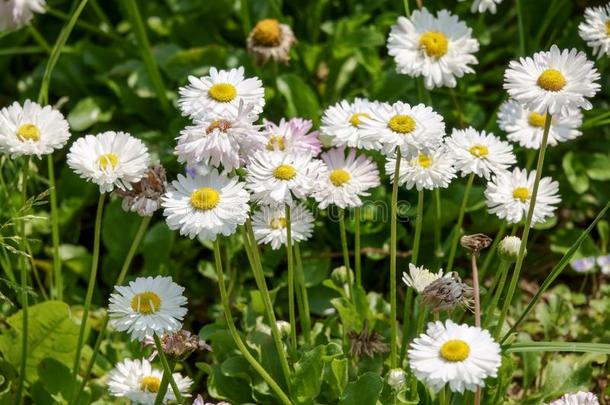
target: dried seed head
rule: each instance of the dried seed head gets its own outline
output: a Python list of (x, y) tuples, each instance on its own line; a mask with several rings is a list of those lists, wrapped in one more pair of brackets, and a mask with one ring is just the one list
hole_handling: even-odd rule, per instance
[(116, 190), (115, 193), (123, 198), (122, 207), (126, 212), (136, 212), (141, 216), (151, 216), (160, 206), (161, 197), (165, 193), (167, 184), (165, 170), (163, 166), (158, 163), (150, 168), (139, 182), (132, 184), (132, 190)]
[(473, 253), (478, 255), (481, 250), (485, 249), (491, 245), (492, 239), (486, 235), (482, 234), (475, 234), (471, 235), (463, 235), (460, 241), (462, 246), (472, 251)]
[(438, 312), (442, 310), (450, 310), (458, 306), (471, 308), (473, 303), (473, 289), (469, 286), (463, 283), (457, 272), (452, 272), (442, 278), (437, 279), (425, 288), (422, 294), (424, 303), (430, 307), (433, 312)]
[[(160, 339), (164, 353), (170, 357), (183, 360), (187, 358), (192, 353), (197, 350), (203, 350), (212, 351), (212, 348), (197, 336), (186, 330), (180, 330), (168, 335), (166, 332)], [(146, 337), (143, 343), (145, 346), (156, 347), (152, 337)], [(155, 348), (149, 359), (151, 362), (158, 354)]]
[(380, 334), (373, 330), (369, 330), (368, 325), (365, 320), (365, 324), (362, 331), (359, 333), (355, 331), (351, 331), (347, 334), (350, 341), (350, 353), (352, 357), (357, 357), (359, 358), (365, 355), (372, 358), (377, 353), (384, 353), (388, 351), (388, 346), (383, 342), (383, 338)]
[[(516, 236), (507, 236), (498, 244), (498, 252), (501, 259), (509, 262), (513, 262), (517, 260), (519, 253), (521, 245), (521, 239)], [(524, 255), (526, 252), (524, 250)]]

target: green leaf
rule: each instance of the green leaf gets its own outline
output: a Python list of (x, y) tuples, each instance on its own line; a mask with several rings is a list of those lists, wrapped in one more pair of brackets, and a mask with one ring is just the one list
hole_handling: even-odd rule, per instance
[(339, 405), (352, 405), (375, 404), (379, 398), (383, 387), (383, 380), (379, 374), (372, 372), (367, 372), (360, 376), (357, 381), (349, 383), (343, 394), (342, 398), (339, 402)]
[(586, 170), (581, 160), (583, 156), (577, 155), (570, 151), (563, 157), (562, 166), (568, 180), (574, 191), (580, 194), (584, 193), (589, 187), (589, 178)]
[(596, 153), (586, 159), (586, 172), (588, 176), (595, 180), (604, 181), (610, 180), (610, 155), (606, 154)]
[[(58, 301), (49, 301), (29, 307), (28, 346), (26, 364), (26, 378), (28, 382), (36, 381), (39, 374), (39, 365), (43, 359), (51, 358), (62, 364), (70, 365), (74, 359), (79, 328), (70, 317), (70, 309), (68, 305)], [(12, 328), (0, 335), (0, 350), (7, 361), (17, 368), (20, 362), (22, 327), (22, 310), (8, 318), (7, 322)]]
[(324, 346), (321, 345), (316, 347), (312, 350), (305, 353), (301, 359), (294, 366), (295, 371), (294, 373), (292, 394), (296, 397), (296, 401), (300, 404), (312, 404), (315, 397), (319, 394), (321, 386), (324, 366), (322, 357)]
[(71, 131), (83, 131), (89, 128), (99, 122), (108, 122), (112, 117), (112, 111), (104, 111), (97, 100), (92, 97), (88, 97), (79, 101), (76, 105), (70, 112), (67, 117)]
[(320, 108), (317, 95), (298, 75), (291, 73), (282, 75), (277, 78), (277, 88), (286, 101), (286, 114), (289, 118), (298, 116), (313, 120), (316, 123), (319, 119), (319, 110)]
[(516, 342), (506, 347), (505, 351), (506, 353), (515, 352), (579, 352), (591, 353), (610, 354), (610, 344), (596, 343), (566, 342), (556, 341), (558, 342)]
[(345, 389), (348, 383), (349, 371), (349, 364), (348, 359), (344, 358), (334, 358), (330, 363), (329, 368), (326, 379), (333, 394), (338, 398)]

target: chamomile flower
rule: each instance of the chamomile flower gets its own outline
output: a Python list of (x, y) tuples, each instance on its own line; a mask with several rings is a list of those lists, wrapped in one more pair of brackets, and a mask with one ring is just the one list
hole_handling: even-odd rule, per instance
[(288, 25), (280, 23), (275, 19), (263, 19), (256, 24), (250, 33), (247, 40), (247, 51), (254, 57), (256, 65), (261, 65), (271, 59), (279, 63), (288, 64), (290, 57), (290, 49), (296, 43), (296, 39), (292, 30)]
[(110, 295), (109, 311), (110, 324), (120, 331), (125, 331), (131, 334), (132, 339), (143, 340), (146, 336), (155, 334), (161, 336), (166, 332), (170, 333), (181, 329), (183, 319), (187, 312), (185, 307), (187, 300), (183, 293), (185, 289), (172, 281), (171, 277), (156, 276), (158, 277), (140, 277), (125, 286), (115, 286), (115, 292)]
[[(503, 130), (507, 132), (508, 139), (519, 144), (523, 147), (532, 149), (536, 149), (540, 148), (543, 136), (545, 121), (545, 115), (526, 110), (517, 102), (513, 100), (508, 100), (501, 105), (498, 114), (498, 126)], [(551, 124), (548, 136), (548, 146), (555, 146), (560, 142), (564, 142), (579, 137), (583, 133), (578, 129), (581, 126), (583, 117), (579, 109), (569, 109), (566, 114), (556, 114), (552, 116)]]
[(495, 14), (497, 10), (497, 6), (503, 1), (501, 0), (473, 0), (471, 7), (471, 12), (476, 13), (474, 12), (483, 13), (488, 11), (492, 14)]
[(124, 132), (108, 131), (97, 135), (87, 135), (78, 139), (73, 143), (67, 156), (67, 163), (76, 173), (87, 180), (99, 185), (101, 193), (110, 192), (116, 187), (122, 190), (130, 190), (133, 183), (138, 182), (147, 172), (150, 157), (147, 149), (143, 142)]
[(388, 41), (388, 53), (394, 57), (398, 72), (414, 77), (423, 76), (426, 88), (431, 89), (437, 87), (455, 87), (457, 83), (456, 79), (467, 73), (475, 73), (470, 66), (478, 63), (477, 59), (473, 54), (479, 50), (479, 42), (472, 37), (472, 30), (463, 22), (446, 10), (440, 10), (435, 18), (428, 10), (424, 8), (414, 11), (409, 19), (401, 16), (391, 30)]
[(409, 263), (409, 272), (403, 272), (402, 281), (409, 287), (413, 288), (417, 292), (421, 294), (427, 286), (436, 280), (443, 277), (442, 268), (436, 274), (430, 271), (422, 266), (416, 267), (413, 263)]
[(599, 401), (595, 394), (588, 392), (580, 391), (576, 393), (569, 393), (564, 395), (560, 398), (550, 403), (549, 405), (599, 405)]
[(451, 154), (453, 155), (455, 168), (460, 171), (462, 176), (474, 173), (478, 176), (489, 180), (491, 174), (507, 170), (513, 164), (517, 162), (511, 144), (501, 140), (491, 133), (480, 132), (470, 127), (465, 129), (454, 129), (450, 138), (446, 139), (446, 144)]
[(264, 205), (276, 206), (286, 204), (292, 204), (294, 200), (301, 200), (307, 198), (313, 190), (314, 185), (323, 166), (320, 161), (311, 159), (311, 155), (304, 153), (285, 153), (278, 151), (268, 151), (264, 150), (254, 154), (247, 168), (246, 186), (252, 193), (252, 199)]
[[(485, 193), (486, 203), (490, 213), (495, 214), (501, 219), (505, 219), (510, 224), (518, 223), (525, 219), (527, 215), (534, 185), (536, 172), (532, 170), (529, 174), (525, 169), (516, 168), (512, 171), (497, 172), (487, 186)], [(545, 219), (552, 216), (557, 204), (562, 202), (558, 194), (559, 185), (549, 177), (542, 177), (539, 183), (535, 207), (534, 208), (531, 226), (545, 221)]]
[(240, 67), (236, 69), (227, 70), (218, 70), (212, 66), (208, 76), (200, 77), (188, 76), (189, 84), (179, 89), (180, 97), (178, 103), (183, 115), (187, 115), (193, 118), (211, 113), (222, 114), (226, 112), (236, 113), (241, 102), (247, 107), (252, 107), (252, 114), (260, 114), (265, 104), (263, 83), (256, 77), (250, 78), (244, 78), (244, 68)]
[(371, 138), (375, 137), (380, 140), (383, 152), (387, 155), (393, 155), (398, 146), (403, 156), (409, 158), (417, 156), (420, 151), (427, 153), (439, 147), (445, 134), (445, 125), (442, 117), (430, 107), (420, 104), (413, 106), (399, 101), (391, 105), (386, 103), (380, 104), (373, 109), (371, 119), (363, 120), (362, 129), (364, 136)]
[(192, 239), (196, 236), (202, 241), (215, 240), (218, 234), (228, 236), (234, 233), (237, 227), (245, 222), (248, 216), (249, 208), (248, 203), (250, 197), (243, 184), (236, 178), (231, 178), (220, 174), (214, 168), (208, 175), (202, 176), (197, 175), (193, 177), (180, 175), (171, 185), (162, 199), (163, 214), (170, 229), (179, 231), (181, 235), (185, 235)]
[(42, 14), (46, 13), (46, 4), (45, 0), (0, 0), (0, 31), (19, 28), (30, 23), (35, 13)]
[(363, 155), (357, 156), (355, 149), (351, 149), (346, 156), (344, 148), (336, 148), (324, 153), (321, 157), (327, 168), (319, 177), (313, 196), (319, 204), (319, 207), (323, 209), (333, 204), (341, 208), (357, 207), (362, 205), (361, 197), (369, 195), (368, 190), (380, 184), (379, 174), (375, 161)]
[(320, 153), (321, 147), (321, 141), (318, 139), (319, 131), (311, 131), (313, 125), (312, 121), (299, 118), (293, 118), (288, 120), (281, 119), (278, 125), (272, 122), (265, 120), (265, 127), (263, 134), (266, 138), (266, 149), (272, 151), (279, 151), (287, 153), (307, 153), (316, 156)]
[[(442, 147), (430, 153), (419, 152), (417, 156), (409, 159), (401, 158), (399, 176), (399, 185), (406, 184), (406, 189), (412, 189), (414, 186), (419, 191), (426, 189), (430, 190), (438, 188), (446, 188), (456, 176), (456, 171), (453, 165), (453, 154), (447, 153), (446, 148)], [(394, 181), (396, 162), (396, 158), (388, 158), (385, 167), (386, 172), (390, 177), (392, 182)]]
[[(263, 206), (252, 216), (252, 227), (257, 243), (270, 244), (272, 249), (276, 250), (287, 243), (287, 223), (286, 213), (284, 208)], [(302, 203), (293, 206), (290, 213), (290, 221), (292, 242), (300, 242), (308, 240), (311, 236), (314, 225), (314, 218), (311, 212)]]
[(569, 50), (561, 50), (554, 44), (548, 52), (539, 52), (530, 57), (521, 58), (517, 61), (511, 61), (504, 75), (504, 87), (512, 98), (521, 104), (528, 110), (543, 114), (547, 112), (551, 114), (566, 113), (571, 109), (582, 108), (588, 110), (592, 108), (592, 104), (586, 99), (594, 96), (600, 88), (598, 81), (600, 76), (593, 63), (587, 59), (586, 54), (575, 49)]
[(331, 137), (332, 146), (340, 147), (345, 146), (362, 149), (373, 150), (377, 150), (381, 148), (380, 137), (370, 137), (363, 136), (362, 125), (363, 121), (371, 118), (373, 114), (372, 109), (376, 108), (378, 103), (357, 97), (352, 103), (344, 100), (326, 109), (322, 118), (321, 133)]
[(195, 125), (186, 127), (177, 138), (176, 154), (179, 162), (186, 163), (190, 166), (196, 165), (200, 163), (206, 166), (219, 167), (221, 164), (224, 169), (229, 171), (239, 167), (251, 152), (264, 148), (267, 139), (258, 131), (259, 127), (253, 124), (257, 117), (251, 114), (251, 108), (240, 105), (237, 113), (226, 112), (222, 114), (211, 113), (195, 119)]
[(446, 320), (444, 324), (439, 321), (429, 323), (426, 333), (422, 334), (411, 343), (408, 353), (410, 367), (416, 377), (437, 392), (448, 383), (451, 391), (463, 393), (464, 390), (475, 391), (480, 387), (485, 387), (485, 378), (496, 377), (501, 363), (500, 347), (487, 330), (465, 324), (457, 324), (450, 320)]
[(22, 107), (17, 101), (11, 105), (0, 110), (0, 150), (13, 156), (34, 155), (40, 157), (64, 146), (70, 137), (69, 125), (61, 113), (50, 106), (43, 107), (27, 99)]
[(593, 53), (599, 58), (605, 55), (610, 55), (610, 3), (603, 6), (586, 8), (584, 15), (586, 20), (579, 25), (579, 36), (586, 42), (588, 46), (593, 48)]
[[(107, 385), (112, 396), (122, 398), (127, 398), (134, 403), (149, 405), (154, 404), (156, 397), (161, 385), (161, 381), (163, 377), (163, 371), (153, 368), (148, 360), (144, 359), (126, 359), (116, 365), (114, 369), (109, 372)], [(180, 392), (183, 397), (190, 397), (189, 389), (194, 382), (188, 377), (184, 377), (179, 373), (173, 373), (172, 376)], [(170, 386), (166, 392), (163, 403), (176, 400), (173, 390)]]

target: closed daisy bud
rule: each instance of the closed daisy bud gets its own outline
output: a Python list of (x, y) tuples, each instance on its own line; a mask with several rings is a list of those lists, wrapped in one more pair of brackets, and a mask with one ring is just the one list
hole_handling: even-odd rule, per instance
[[(501, 0), (473, 0), (471, 8), (471, 12), (475, 13), (476, 12), (483, 13), (488, 11), (492, 14), (495, 14), (497, 10), (497, 6), (503, 1)], [(459, 0), (462, 1), (464, 0)]]
[(473, 288), (461, 282), (461, 279), (455, 271), (443, 277), (439, 278), (425, 287), (422, 293), (424, 303), (430, 307), (432, 312), (438, 312), (442, 310), (450, 310), (459, 306), (471, 308), (473, 303)]
[[(516, 236), (505, 236), (498, 246), (498, 253), (501, 259), (508, 262), (512, 262), (516, 261), (518, 257), (521, 244), (521, 239)], [(524, 250), (524, 254), (526, 254), (528, 250)]]
[(289, 335), (291, 330), (291, 326), (290, 323), (282, 320), (277, 320), (276, 323), (277, 327), (280, 332), (284, 337)]
[(393, 369), (388, 372), (387, 381), (388, 385), (395, 390), (400, 390), (404, 386), (406, 382), (406, 378), (405, 373), (402, 369)]
[(490, 246), (492, 242), (491, 238), (483, 234), (475, 234), (471, 235), (465, 235), (461, 237), (460, 242), (463, 247), (469, 249), (474, 253), (478, 255), (481, 250), (485, 249)]
[(345, 266), (341, 266), (334, 269), (331, 273), (331, 279), (337, 286), (342, 287), (349, 281), (350, 283), (353, 282), (353, 275), (350, 269), (348, 274), (348, 271)]
[(272, 59), (276, 62), (286, 64), (290, 61), (290, 48), (297, 42), (293, 32), (289, 26), (281, 23), (274, 19), (263, 19), (257, 23), (250, 33), (247, 40), (247, 51), (254, 57), (256, 65), (261, 65)]
[(143, 178), (139, 182), (132, 184), (131, 190), (116, 190), (115, 193), (123, 198), (122, 207), (126, 212), (136, 212), (141, 216), (152, 216), (154, 212), (161, 207), (161, 196), (165, 193), (167, 184), (165, 170), (163, 166), (157, 163), (147, 171)]

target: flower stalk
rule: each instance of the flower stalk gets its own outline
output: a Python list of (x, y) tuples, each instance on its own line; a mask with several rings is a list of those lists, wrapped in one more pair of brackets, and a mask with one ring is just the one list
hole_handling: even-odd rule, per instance
[(290, 335), (290, 344), (292, 353), (296, 353), (297, 345), (296, 326), (295, 303), (295, 293), (294, 289), (295, 285), (294, 276), (294, 264), (292, 244), (291, 215), (291, 209), (289, 204), (285, 204), (285, 209), (287, 237), (286, 250), (287, 254), (288, 276), (289, 321), (291, 326)]
[(390, 355), (390, 367), (393, 369), (397, 367), (397, 298), (396, 292), (397, 286), (396, 278), (397, 256), (397, 210), (398, 188), (400, 170), (401, 154), (400, 148), (396, 148), (396, 159), (393, 184), (392, 186), (390, 228), (390, 318), (391, 332)]
[(471, 173), (468, 178), (463, 197), (456, 225), (454, 229), (450, 250), (446, 271), (448, 274), (453, 268), (454, 261), (457, 250), (457, 246), (461, 235), (463, 231), (462, 226), (465, 213), (468, 202), (470, 192), (474, 181), (475, 173)]

